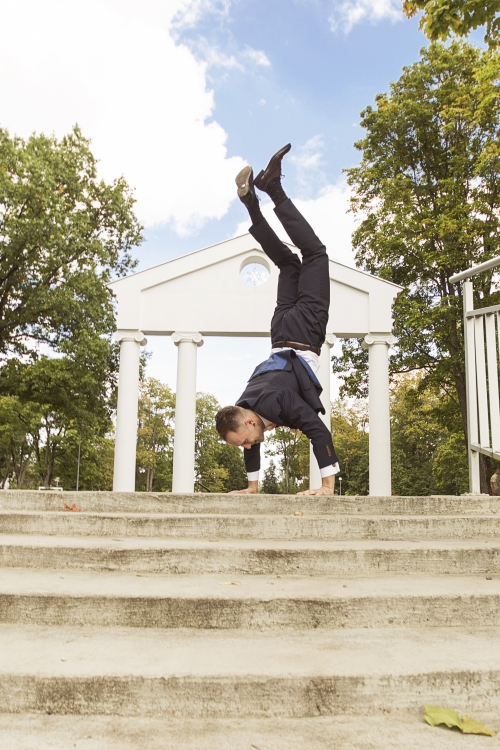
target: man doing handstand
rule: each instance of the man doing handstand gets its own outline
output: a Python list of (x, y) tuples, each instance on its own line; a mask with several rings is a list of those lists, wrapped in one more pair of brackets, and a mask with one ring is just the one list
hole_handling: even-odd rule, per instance
[[(315, 375), (319, 368), (319, 356), (326, 334), (330, 302), (329, 262), (326, 249), (307, 222), (283, 191), (281, 180), (281, 161), (291, 147), (290, 143), (273, 155), (266, 168), (254, 180), (251, 166), (245, 167), (236, 177), (238, 195), (248, 210), (252, 224), (249, 231), (279, 270), (277, 303), (271, 323), (272, 355), (254, 370), (245, 390), (234, 406), (223, 407), (215, 417), (218, 434), (229, 444), (243, 447), (249, 486), (239, 493), (257, 493), (260, 464), (260, 444), (264, 439), (264, 432), (278, 426), (286, 426), (300, 430), (311, 440), (322, 478), (322, 487), (300, 493), (308, 495), (333, 495), (334, 479), (339, 467), (330, 432), (317, 414), (325, 412), (319, 397), (323, 389)], [(302, 260), (279, 239), (262, 215), (254, 186), (268, 194), (275, 204), (275, 212), (293, 243), (301, 251)]]

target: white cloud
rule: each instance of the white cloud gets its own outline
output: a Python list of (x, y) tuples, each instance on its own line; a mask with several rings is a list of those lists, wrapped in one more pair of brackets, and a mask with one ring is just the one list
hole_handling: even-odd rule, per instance
[(313, 195), (317, 195), (321, 189), (325, 189), (328, 184), (327, 177), (322, 168), (324, 164), (323, 154), (324, 148), (324, 143), (323, 136), (318, 134), (307, 140), (306, 143), (293, 149), (288, 159), (291, 164), (295, 167), (296, 171), (295, 179), (298, 186), (299, 194), (301, 198), (309, 198)]
[(215, 67), (230, 69), (237, 69), (243, 72), (244, 68), (243, 65), (238, 61), (234, 55), (227, 55), (220, 51), (219, 47), (211, 47), (206, 39), (200, 38), (195, 45), (195, 49), (199, 57), (206, 63), (208, 68)]
[(204, 15), (211, 14), (224, 18), (228, 16), (232, 0), (168, 0), (164, 4), (171, 7), (174, 6), (172, 16), (173, 25), (176, 29), (194, 26)]
[(315, 135), (308, 140), (303, 146), (299, 146), (289, 157), (290, 162), (294, 164), (297, 168), (299, 173), (299, 178), (303, 173), (312, 169), (317, 170), (322, 164), (322, 160), (324, 145), (323, 137), (320, 135)]
[(244, 49), (242, 54), (253, 63), (258, 66), (269, 67), (271, 64), (266, 54), (261, 50), (257, 50), (247, 45)]
[(350, 32), (355, 25), (365, 20), (375, 23), (384, 19), (388, 19), (393, 23), (403, 20), (403, 16), (400, 0), (342, 0), (334, 3), (334, 10), (329, 20), (332, 31), (336, 31), (340, 28), (346, 34)]
[[(351, 236), (357, 224), (352, 213), (347, 213), (351, 191), (345, 180), (337, 183), (325, 186), (316, 198), (304, 200), (294, 198), (294, 203), (311, 225), (318, 236), (326, 246), (330, 257), (338, 262), (354, 267), (355, 265), (351, 242)], [(272, 203), (268, 202), (262, 204), (262, 213), (281, 239), (288, 242), (290, 241), (274, 212)], [(250, 224), (249, 220), (242, 220), (235, 231), (235, 237), (248, 231)], [(246, 210), (242, 205), (242, 212)]]
[(234, 197), (233, 176), (245, 163), (240, 157), (227, 158), (225, 131), (213, 118), (214, 98), (206, 83), (207, 62), (197, 61), (189, 49), (174, 38), (173, 23), (193, 23), (205, 12), (227, 12), (230, 3), (205, 0), (91, 0), (69, 3), (64, 0), (0, 0), (2, 23), (2, 44), (0, 48), (0, 96), (2, 103), (1, 125), (24, 138), (34, 131), (63, 135), (77, 122), (92, 141), (92, 150), (100, 160), (100, 173), (108, 180), (122, 174), (136, 190), (138, 216), (148, 225), (172, 220), (179, 232), (190, 232), (210, 218), (222, 218)]
[[(219, 67), (231, 69), (231, 68), (243, 71), (245, 69), (243, 64), (233, 55), (227, 55), (220, 51), (219, 47), (211, 47), (206, 39), (202, 37), (193, 45), (193, 49), (198, 57), (207, 63), (207, 67)], [(243, 51), (238, 54), (254, 65), (268, 67), (271, 63), (263, 51), (256, 50), (246, 45)]]

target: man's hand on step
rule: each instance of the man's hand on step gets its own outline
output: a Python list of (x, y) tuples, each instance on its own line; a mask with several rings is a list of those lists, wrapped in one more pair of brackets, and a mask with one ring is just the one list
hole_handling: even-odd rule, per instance
[(245, 489), (239, 490), (235, 490), (228, 493), (229, 494), (257, 494), (258, 492), (258, 481), (249, 481), (248, 483), (248, 487)]
[(314, 495), (329, 496), (334, 494), (335, 474), (323, 478), (321, 487), (317, 489), (308, 490), (298, 493), (298, 495)]

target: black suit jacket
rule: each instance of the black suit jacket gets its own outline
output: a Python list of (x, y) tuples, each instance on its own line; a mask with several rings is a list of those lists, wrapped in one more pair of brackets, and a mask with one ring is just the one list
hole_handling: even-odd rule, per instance
[[(331, 434), (317, 414), (325, 412), (320, 400), (321, 386), (312, 380), (306, 368), (301, 363), (294, 350), (289, 350), (283, 353), (286, 357), (285, 369), (269, 371), (256, 375), (259, 365), (252, 375), (244, 392), (237, 401), (236, 405), (249, 409), (278, 426), (285, 426), (300, 430), (311, 440), (314, 453), (320, 468), (335, 464), (338, 460), (332, 441)], [(256, 444), (250, 449), (244, 449), (244, 456), (247, 473), (260, 470), (260, 444)]]

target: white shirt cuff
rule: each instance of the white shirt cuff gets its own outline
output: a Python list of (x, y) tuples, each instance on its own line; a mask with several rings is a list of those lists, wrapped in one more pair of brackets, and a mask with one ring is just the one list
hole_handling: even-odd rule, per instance
[(340, 472), (340, 469), (338, 461), (335, 465), (333, 465), (327, 466), (321, 469), (320, 468), (320, 472), (321, 478), (324, 478)]
[(249, 482), (252, 481), (258, 481), (259, 479), (259, 471), (253, 471), (255, 472), (251, 472), (247, 473), (247, 478)]

